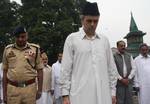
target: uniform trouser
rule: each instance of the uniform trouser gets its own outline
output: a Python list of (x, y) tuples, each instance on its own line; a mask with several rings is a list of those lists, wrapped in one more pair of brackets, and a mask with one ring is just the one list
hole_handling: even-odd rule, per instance
[(16, 87), (9, 84), (8, 83), (7, 90), (7, 104), (36, 104), (36, 94), (37, 88), (35, 83), (30, 85), (29, 85), (25, 87)]

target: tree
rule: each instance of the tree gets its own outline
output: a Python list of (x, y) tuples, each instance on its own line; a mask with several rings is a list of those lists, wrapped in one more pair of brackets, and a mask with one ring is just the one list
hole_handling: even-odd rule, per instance
[(27, 27), (29, 34), (29, 41), (32, 42), (39, 44), (48, 54), (50, 62), (50, 64), (51, 64), (56, 61), (57, 55), (58, 52), (63, 50), (63, 48), (64, 42), (68, 34), (69, 34), (74, 31), (77, 31), (79, 27), (80, 25), (81, 27), (79, 16), (79, 14), (81, 3), (85, 3), (85, 0), (22, 0), (22, 6), (20, 10), (20, 14), (22, 18), (20, 19), (21, 23)]
[(52, 59), (51, 63), (54, 63), (52, 62), (56, 61), (57, 56), (56, 58), (58, 52), (63, 50), (63, 48), (64, 42), (66, 38), (71, 32), (75, 31), (79, 30), (78, 29), (81, 25), (79, 15), (80, 11), (80, 7), (78, 6), (82, 5), (79, 3), (85, 3), (85, 0), (79, 0), (81, 1), (73, 0), (46, 0), (42, 2), (42, 11), (41, 18), (44, 23), (45, 24), (43, 24), (46, 29), (47, 31), (48, 29), (47, 36), (48, 34), (47, 38), (46, 38), (49, 46), (44, 47), (44, 49), (49, 53), (49, 57), (51, 61)]
[(17, 23), (15, 23), (17, 20), (17, 11), (16, 13), (17, 7), (16, 9), (17, 5), (19, 8), (19, 4), (18, 6), (17, 3), (14, 2), (12, 3), (11, 4), (9, 0), (1, 0), (0, 3), (0, 49), (1, 47), (0, 52), (0, 60), (1, 60), (4, 47), (8, 44), (12, 42), (12, 40), (11, 33), (13, 29), (15, 24)]
[[(69, 34), (74, 31), (77, 31), (80, 26), (81, 26), (80, 21), (79, 15), (81, 6), (85, 3), (85, 0), (21, 0), (22, 4), (23, 5), (18, 5), (17, 3), (13, 2), (12, 3), (8, 2), (2, 5), (2, 7), (0, 3), (0, 7), (3, 12), (4, 13), (0, 12), (3, 16), (2, 19), (0, 14), (0, 28), (5, 30), (0, 30), (0, 34), (4, 35), (0, 37), (3, 37), (2, 42), (6, 44), (11, 42), (6, 39), (10, 39), (12, 42), (12, 39), (9, 34), (8, 36), (4, 34), (10, 33), (17, 25), (23, 25), (27, 28), (29, 35), (29, 41), (38, 44), (45, 50), (49, 57), (50, 63), (51, 64), (56, 61), (57, 55), (58, 52), (63, 50), (64, 41)], [(0, 2), (4, 1), (5, 0), (1, 0)], [(3, 25), (2, 27), (1, 25), (2, 23)], [(12, 18), (7, 18), (10, 17)]]

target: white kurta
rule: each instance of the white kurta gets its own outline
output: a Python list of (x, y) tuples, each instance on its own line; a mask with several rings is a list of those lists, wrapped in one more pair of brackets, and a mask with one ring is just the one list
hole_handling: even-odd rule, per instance
[(107, 38), (101, 35), (97, 34), (96, 35), (92, 40), (88, 40), (85, 36), (86, 35), (82, 27), (79, 32), (73, 33), (67, 37), (66, 41), (65, 42), (63, 56), (62, 62), (62, 66), (61, 81), (60, 79), (62, 91), (62, 95), (69, 95), (71, 104), (112, 104), (111, 95), (115, 95), (116, 91), (116, 87), (115, 89), (118, 74), (116, 68), (110, 47), (109, 42)]
[(50, 91), (51, 90), (51, 86), (52, 74), (52, 70), (50, 66), (49, 65), (45, 65), (47, 66), (44, 66), (43, 71), (43, 83), (42, 90), (42, 94), (40, 98), (40, 100), (39, 98), (36, 102), (36, 104), (53, 104), (53, 98)]
[(51, 81), (53, 82), (52, 86), (54, 87), (54, 95), (55, 99), (58, 99), (61, 95), (61, 91), (59, 81), (60, 77), (61, 63), (58, 62), (58, 61), (52, 65), (52, 72), (53, 78), (51, 79), (55, 81)]
[(135, 78), (135, 82), (134, 80), (135, 87), (139, 87), (140, 89), (139, 96), (139, 100), (140, 104), (150, 104), (150, 80), (149, 82), (150, 76), (150, 56), (149, 56), (146, 58), (145, 58), (141, 55), (139, 55), (139, 56), (135, 58), (135, 63), (137, 70), (137, 72)]
[(42, 92), (42, 94), (40, 98), (40, 100), (39, 98), (36, 102), (36, 104), (53, 104), (53, 98), (50, 92)]

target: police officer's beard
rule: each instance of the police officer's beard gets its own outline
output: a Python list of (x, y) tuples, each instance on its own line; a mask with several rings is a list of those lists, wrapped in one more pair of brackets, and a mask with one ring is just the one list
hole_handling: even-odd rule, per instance
[(23, 47), (27, 44), (23, 42), (21, 42), (17, 44), (17, 46), (22, 47)]

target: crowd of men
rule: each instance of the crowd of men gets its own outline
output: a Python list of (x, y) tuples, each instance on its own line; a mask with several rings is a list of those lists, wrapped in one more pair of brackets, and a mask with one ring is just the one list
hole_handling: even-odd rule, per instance
[(57, 62), (52, 65), (52, 67), (48, 65), (48, 58), (45, 52), (40, 52), (40, 46), (32, 43), (28, 43), (28, 33), (24, 27), (20, 26), (15, 29), (12, 35), (15, 37), (15, 43), (6, 46), (4, 50), (2, 63), (1, 70), (3, 73), (1, 82), (3, 82), (2, 91), (3, 92), (1, 96), (2, 100), (5, 104), (133, 104), (132, 93), (134, 86), (139, 96), (139, 104), (149, 104), (150, 92), (150, 83), (149, 79), (150, 69), (150, 57), (148, 54), (149, 50), (147, 44), (140, 44), (139, 49), (140, 54), (133, 60), (132, 55), (126, 52), (126, 46), (125, 42), (121, 40), (117, 42), (117, 52), (113, 54), (112, 53), (108, 39), (104, 36), (100, 34), (95, 31), (100, 18), (100, 14), (98, 8), (97, 3), (86, 2), (82, 10), (81, 15), (81, 20), (82, 26), (78, 32), (71, 33), (66, 39), (64, 46), (63, 52), (58, 52), (58, 58)]

